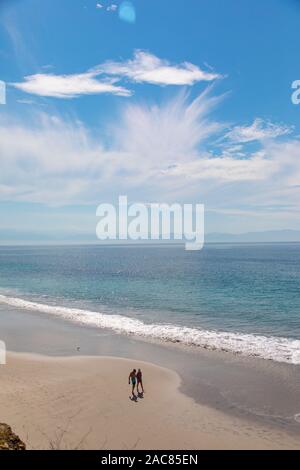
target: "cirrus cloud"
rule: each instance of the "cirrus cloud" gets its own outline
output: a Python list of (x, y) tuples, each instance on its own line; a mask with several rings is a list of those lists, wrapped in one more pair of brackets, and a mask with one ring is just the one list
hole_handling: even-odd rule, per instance
[(26, 93), (41, 96), (67, 99), (74, 98), (84, 95), (100, 94), (107, 93), (120, 96), (131, 96), (134, 92), (119, 83), (125, 79), (137, 83), (150, 83), (156, 85), (185, 85), (189, 86), (201, 81), (212, 81), (220, 77), (217, 73), (202, 71), (199, 67), (188, 62), (177, 65), (172, 65), (169, 61), (160, 59), (154, 55), (144, 51), (138, 50), (134, 52), (134, 59), (122, 62), (109, 61), (96, 66), (85, 72), (77, 74), (67, 74), (41, 73), (25, 76), (22, 82), (11, 83), (10, 85)]
[(235, 143), (246, 143), (254, 141), (259, 141), (268, 139), (272, 139), (289, 134), (294, 130), (289, 126), (277, 124), (257, 118), (256, 118), (251, 125), (247, 126), (235, 126), (226, 136), (229, 140)]
[(91, 72), (88, 72), (80, 74), (60, 75), (48, 74), (38, 74), (26, 76), (23, 83), (12, 83), (14, 87), (27, 93), (46, 97), (65, 98), (74, 98), (83, 95), (100, 94), (107, 93), (122, 96), (130, 96), (131, 92), (125, 88), (114, 84), (112, 80), (108, 81), (101, 81), (96, 78), (98, 74)]
[(115, 61), (108, 61), (104, 64), (100, 66), (96, 69), (109, 75), (120, 76), (139, 83), (149, 83), (159, 85), (191, 85), (201, 81), (212, 81), (221, 77), (219, 74), (202, 70), (197, 66), (189, 62), (184, 62), (180, 64), (173, 64), (167, 60), (161, 59), (148, 52), (140, 50), (135, 50), (133, 59), (121, 62)]
[(132, 199), (156, 200), (158, 193), (161, 200), (167, 201), (172, 200), (195, 199), (224, 209), (236, 204), (236, 195), (238, 190), (240, 204), (244, 203), (248, 207), (277, 204), (281, 193), (281, 204), (291, 205), (299, 195), (300, 182), (299, 141), (293, 137), (284, 141), (272, 139), (263, 142), (259, 151), (252, 153), (246, 150), (241, 154), (240, 146), (232, 146), (229, 152), (218, 154), (212, 150), (213, 142), (217, 142), (221, 134), (225, 135), (229, 132), (224, 125), (213, 120), (211, 116), (212, 111), (222, 98), (211, 96), (208, 90), (191, 102), (182, 92), (172, 100), (159, 105), (128, 104), (120, 115), (118, 123), (114, 122), (109, 130), (110, 140), (102, 139), (96, 134), (91, 134), (82, 123), (38, 113), (34, 122), (21, 122), (3, 115), (0, 120), (0, 200), (36, 202), (48, 204), (96, 204), (105, 199), (110, 201), (118, 194), (127, 194)]

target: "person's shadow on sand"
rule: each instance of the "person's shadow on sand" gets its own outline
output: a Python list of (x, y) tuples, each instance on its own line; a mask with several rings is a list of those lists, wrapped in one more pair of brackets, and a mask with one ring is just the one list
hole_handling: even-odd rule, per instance
[(138, 392), (137, 396), (136, 394), (134, 394), (131, 396), (129, 396), (129, 398), (132, 402), (133, 401), (137, 403), (138, 402), (138, 398), (141, 399), (145, 398), (144, 397), (144, 396), (143, 392)]
[(138, 397), (134, 394), (131, 396), (129, 396), (129, 398), (132, 402), (133, 401), (137, 403), (138, 401)]

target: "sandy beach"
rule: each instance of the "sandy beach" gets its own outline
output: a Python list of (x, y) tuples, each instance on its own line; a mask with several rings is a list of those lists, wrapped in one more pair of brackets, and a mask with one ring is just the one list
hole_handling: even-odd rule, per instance
[[(1, 422), (8, 423), (27, 445), (27, 449), (240, 449), (266, 449), (299, 448), (300, 444), (295, 437), (266, 426), (259, 426), (250, 421), (235, 418), (196, 403), (190, 398), (179, 392), (180, 378), (175, 372), (152, 364), (128, 359), (105, 357), (50, 357), (30, 354), (8, 353), (6, 366), (1, 366), (0, 409)], [(128, 373), (134, 367), (141, 367), (144, 375), (145, 396), (135, 401), (130, 400), (130, 388), (128, 384)]]

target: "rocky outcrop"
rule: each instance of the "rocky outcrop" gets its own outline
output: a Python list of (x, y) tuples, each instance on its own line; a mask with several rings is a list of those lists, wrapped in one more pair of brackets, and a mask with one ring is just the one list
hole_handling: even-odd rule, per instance
[(26, 450), (26, 446), (25, 445), (17, 435), (13, 433), (11, 427), (6, 424), (2, 423), (0, 423), (0, 450)]

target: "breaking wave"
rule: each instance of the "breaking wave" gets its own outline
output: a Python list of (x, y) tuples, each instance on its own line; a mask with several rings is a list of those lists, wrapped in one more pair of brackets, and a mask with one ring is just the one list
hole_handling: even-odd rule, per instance
[(121, 315), (111, 314), (104, 314), (99, 312), (81, 309), (37, 303), (18, 298), (0, 295), (0, 303), (31, 311), (35, 311), (63, 318), (72, 322), (104, 329), (110, 329), (116, 332), (131, 335), (136, 335), (141, 337), (181, 343), (185, 345), (191, 345), (213, 350), (218, 350), (231, 352), (241, 354), (247, 356), (254, 356), (279, 362), (283, 362), (293, 364), (300, 364), (300, 341), (282, 337), (266, 336), (250, 334), (244, 334), (236, 332), (226, 332), (193, 328), (170, 324), (148, 324), (140, 320)]

